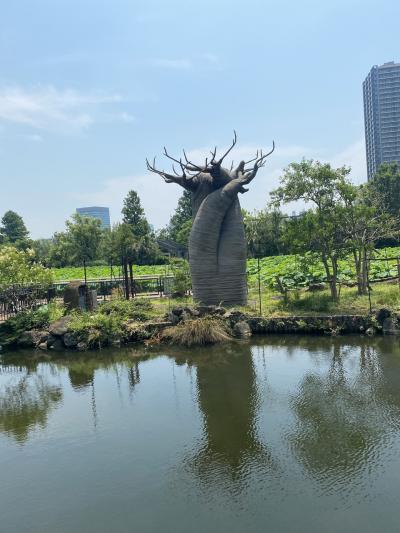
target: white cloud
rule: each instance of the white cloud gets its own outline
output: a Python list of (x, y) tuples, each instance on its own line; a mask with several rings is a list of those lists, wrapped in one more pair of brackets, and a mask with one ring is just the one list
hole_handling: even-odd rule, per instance
[(78, 130), (86, 128), (94, 122), (98, 107), (105, 104), (114, 104), (122, 101), (118, 94), (107, 95), (101, 94), (84, 93), (71, 89), (59, 90), (52, 86), (40, 86), (32, 89), (27, 89), (20, 87), (6, 87), (0, 89), (0, 120), (26, 125), (39, 129), (46, 129), (53, 130), (57, 129), (68, 130)]
[[(149, 221), (157, 229), (167, 224), (176, 206), (178, 199), (182, 193), (182, 188), (174, 184), (166, 184), (162, 178), (150, 173), (121, 177), (115, 177), (104, 181), (101, 189), (97, 192), (90, 192), (76, 196), (76, 201), (81, 205), (102, 205), (110, 207), (111, 217), (114, 223), (120, 220), (123, 200), (129, 190), (133, 189), (138, 192)], [(294, 160), (300, 160), (303, 156), (330, 162), (335, 167), (344, 165), (351, 166), (355, 182), (359, 183), (365, 175), (365, 155), (362, 141), (357, 141), (341, 151), (329, 157), (319, 157), (320, 151), (305, 147), (295, 145), (277, 146), (276, 150), (269, 158), (265, 167), (260, 169), (256, 177), (249, 187), (249, 192), (240, 196), (240, 200), (243, 207), (251, 211), (255, 209), (264, 209), (269, 201), (269, 192), (279, 186), (279, 179), (285, 167)], [(257, 148), (249, 145), (236, 148), (231, 153), (237, 163), (242, 159), (249, 159), (255, 156)], [(202, 163), (209, 152), (209, 147), (205, 149), (194, 149), (187, 152), (188, 158), (198, 163)], [(300, 211), (304, 206), (303, 202), (283, 207), (285, 212)], [(159, 160), (159, 168), (169, 169), (168, 160)], [(222, 154), (228, 147), (222, 147), (218, 152)], [(264, 143), (265, 151), (269, 148), (268, 144)], [(230, 164), (230, 153), (227, 158)]]
[(191, 60), (183, 58), (179, 59), (157, 58), (152, 62), (154, 66), (163, 68), (167, 69), (180, 70), (190, 70), (193, 66)]

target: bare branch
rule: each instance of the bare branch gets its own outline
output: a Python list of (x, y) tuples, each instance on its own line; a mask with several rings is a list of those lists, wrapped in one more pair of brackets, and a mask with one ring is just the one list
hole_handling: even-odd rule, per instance
[[(216, 164), (217, 164), (220, 166), (225, 158), (231, 151), (236, 144), (237, 140), (237, 135), (235, 129), (234, 131), (234, 137), (231, 145), (229, 148), (218, 161)], [(216, 146), (215, 148), (215, 152), (216, 154)], [(215, 154), (214, 155), (215, 158)]]
[(181, 166), (182, 170), (182, 175), (179, 175), (173, 168), (175, 175), (170, 174), (156, 168), (156, 158), (153, 159), (153, 164), (150, 163), (146, 157), (146, 165), (148, 170), (159, 175), (164, 179), (166, 183), (176, 183), (180, 185), (185, 188), (189, 189), (193, 188), (190, 182), (193, 177), (191, 175), (189, 179), (185, 172), (183, 165)]

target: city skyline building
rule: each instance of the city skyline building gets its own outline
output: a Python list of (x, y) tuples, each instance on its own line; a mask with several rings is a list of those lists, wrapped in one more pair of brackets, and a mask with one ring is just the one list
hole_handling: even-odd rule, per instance
[(363, 83), (364, 117), (368, 181), (372, 178), (382, 163), (397, 162), (400, 166), (400, 64), (392, 61), (379, 66), (373, 66)]
[(109, 229), (111, 228), (109, 207), (89, 206), (91, 207), (82, 207), (76, 208), (76, 213), (82, 216), (87, 217), (91, 217), (100, 220), (102, 229)]

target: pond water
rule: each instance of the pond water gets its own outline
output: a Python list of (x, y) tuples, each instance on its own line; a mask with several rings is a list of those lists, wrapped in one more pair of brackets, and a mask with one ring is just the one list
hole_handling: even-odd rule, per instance
[(204, 349), (184, 350), (165, 348), (161, 351), (130, 349), (60, 356), (54, 361), (35, 361), (21, 353), (3, 358), (0, 368), (0, 530), (6, 532), (134, 532), (220, 532), (394, 532), (399, 530), (400, 478), (400, 341), (392, 338), (365, 339), (358, 337), (331, 338), (286, 336), (265, 338)]

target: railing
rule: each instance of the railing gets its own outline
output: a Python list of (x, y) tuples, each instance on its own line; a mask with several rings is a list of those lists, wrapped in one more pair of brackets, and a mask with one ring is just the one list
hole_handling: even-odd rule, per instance
[(0, 291), (0, 320), (4, 320), (22, 311), (31, 310), (48, 303), (51, 299), (55, 297), (56, 293), (53, 287), (37, 285), (31, 285), (25, 286), (19, 285), (15, 285)]
[[(71, 281), (58, 281), (50, 286), (28, 285), (27, 286), (17, 285), (0, 290), (0, 322), (20, 312), (37, 308), (48, 303), (53, 299), (63, 300), (65, 288)], [(173, 276), (148, 276), (134, 277), (131, 284), (129, 279), (129, 287), (130, 297), (143, 296), (163, 296), (171, 293), (173, 285)], [(115, 277), (117, 278), (90, 279), (86, 281), (89, 288), (96, 291), (98, 297), (105, 300), (115, 294), (122, 297), (125, 293), (125, 283), (123, 277)], [(71, 280), (74, 281), (83, 281), (81, 280)]]

